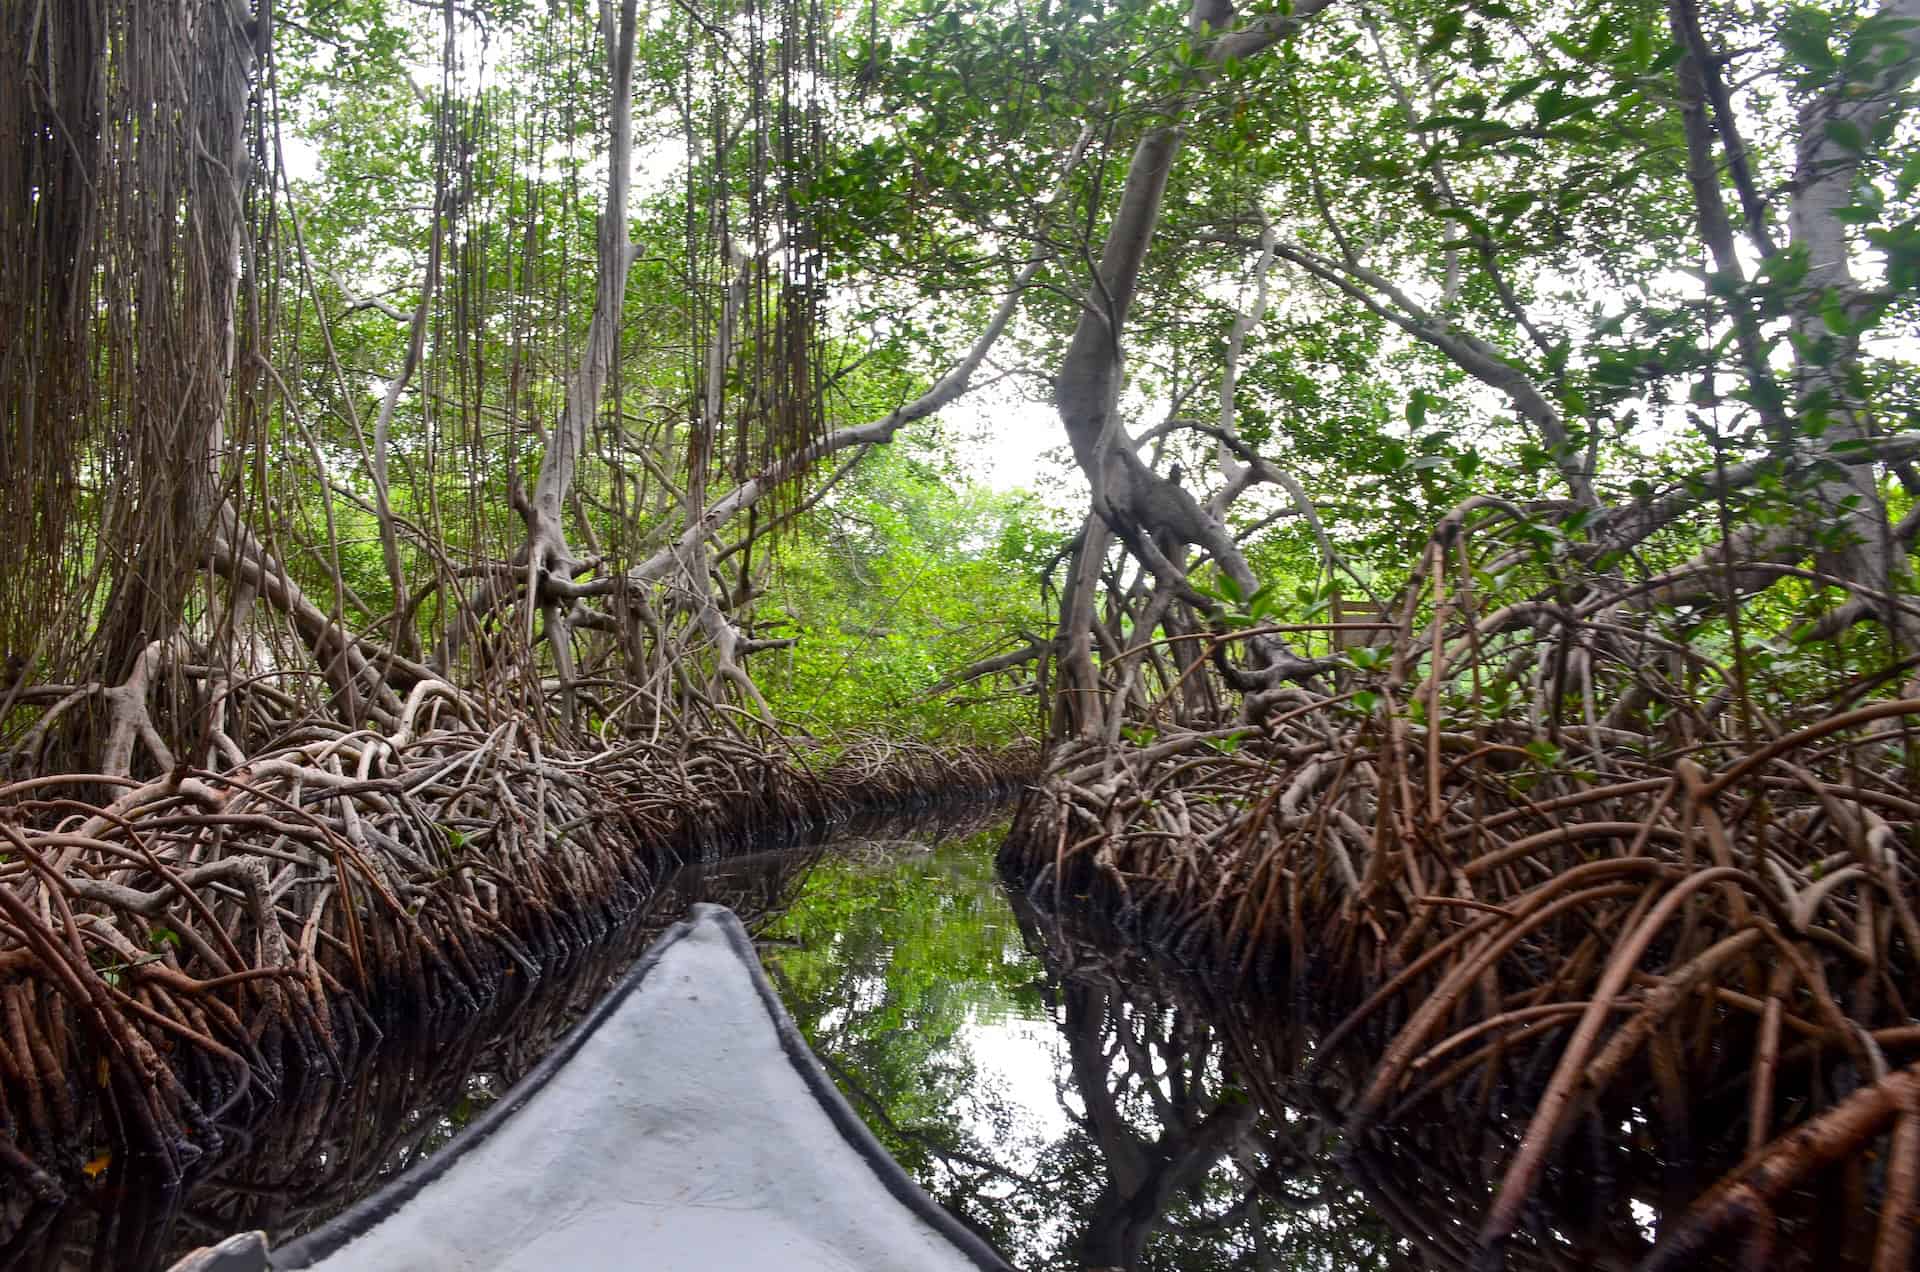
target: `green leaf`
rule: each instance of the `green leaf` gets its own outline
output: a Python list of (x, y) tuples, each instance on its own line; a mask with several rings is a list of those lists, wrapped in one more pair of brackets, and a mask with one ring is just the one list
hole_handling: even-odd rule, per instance
[(1583, 50), (1586, 60), (1597, 61), (1611, 44), (1613, 37), (1613, 15), (1603, 12), (1596, 22)]
[(1684, 55), (1684, 51), (1679, 44), (1669, 40), (1653, 58), (1649, 66), (1650, 70), (1656, 72), (1666, 71), (1676, 66)]
[(1651, 58), (1657, 36), (1651, 26), (1643, 22), (1636, 22), (1629, 34), (1625, 60), (1626, 67), (1639, 68), (1645, 66)]
[(1448, 48), (1460, 35), (1464, 27), (1465, 15), (1457, 10), (1445, 12), (1436, 20), (1433, 33), (1420, 47), (1420, 53), (1424, 56), (1431, 56)]
[(1376, 670), (1386, 665), (1391, 656), (1389, 650), (1367, 646), (1360, 646), (1347, 651), (1348, 660), (1354, 668), (1364, 671)]
[(1582, 114), (1591, 112), (1593, 100), (1570, 95), (1557, 87), (1550, 87), (1536, 99), (1535, 106), (1539, 121), (1543, 127)]
[(1905, 198), (1914, 192), (1915, 188), (1920, 188), (1920, 149), (1916, 149), (1904, 163), (1896, 180), (1896, 190), (1899, 197)]
[(1833, 289), (1828, 289), (1821, 296), (1818, 308), (1822, 320), (1833, 333), (1843, 338), (1853, 334), (1854, 324), (1839, 293)]
[(1828, 119), (1824, 125), (1825, 135), (1836, 144), (1856, 154), (1865, 154), (1867, 142), (1865, 134), (1859, 125), (1851, 120), (1837, 117)]
[(1423, 389), (1415, 388), (1412, 393), (1405, 408), (1405, 417), (1411, 428), (1417, 431), (1425, 427), (1426, 423), (1429, 396)]
[(1524, 98), (1532, 96), (1545, 81), (1543, 76), (1536, 75), (1523, 78), (1512, 85), (1495, 101), (1496, 108), (1506, 107)]
[(1824, 15), (1815, 20), (1805, 10), (1793, 15), (1782, 26), (1779, 36), (1781, 46), (1795, 63), (1815, 77), (1824, 79), (1830, 77), (1837, 68), (1838, 64), (1829, 44)]
[(1510, 224), (1540, 200), (1538, 191), (1524, 190), (1501, 198), (1490, 205), (1490, 209), (1503, 223)]

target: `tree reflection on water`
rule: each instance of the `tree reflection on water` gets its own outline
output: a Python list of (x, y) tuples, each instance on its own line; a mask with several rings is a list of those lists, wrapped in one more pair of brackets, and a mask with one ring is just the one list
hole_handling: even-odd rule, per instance
[(1048, 925), (999, 889), (992, 860), (1001, 831), (997, 825), (971, 834), (932, 831), (887, 839), (839, 838), (793, 894), (813, 852), (766, 853), (685, 871), (656, 895), (646, 919), (568, 969), (506, 995), (484, 1019), (430, 1019), (390, 1034), (351, 1078), (319, 1081), (254, 1125), (229, 1128), (229, 1150), (186, 1189), (164, 1193), (117, 1169), (62, 1209), (22, 1208), (0, 1195), (0, 1268), (152, 1270), (193, 1246), (232, 1231), (265, 1227), (277, 1242), (311, 1227), (436, 1150), (510, 1087), (603, 992), (647, 941), (695, 900), (723, 901), (751, 921), (780, 915), (762, 930), (762, 955), (799, 1026), (883, 1144), (941, 1202), (1026, 1270), (1112, 1268), (1153, 1270), (1382, 1269), (1412, 1266), (1403, 1249), (1335, 1168), (1310, 1119), (1271, 1100), (1255, 1100), (1219, 1030), (1144, 964)]
[(1251, 1099), (1220, 1032), (1147, 968), (1048, 925), (1000, 890), (991, 864), (998, 827), (963, 838), (894, 840), (822, 862), (771, 935), (764, 956), (802, 1030), (883, 1143), (938, 1199), (1020, 1265), (1030, 1269), (1381, 1269), (1407, 1266), (1404, 1249), (1333, 1166), (1310, 1117)]

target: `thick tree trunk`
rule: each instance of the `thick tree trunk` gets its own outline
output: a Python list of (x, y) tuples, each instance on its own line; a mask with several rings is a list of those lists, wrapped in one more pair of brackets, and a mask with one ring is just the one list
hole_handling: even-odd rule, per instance
[[(1078, 465), (1090, 485), (1092, 511), (1155, 576), (1178, 585), (1186, 574), (1160, 547), (1160, 541), (1198, 546), (1244, 593), (1251, 594), (1259, 584), (1228, 528), (1178, 484), (1151, 471), (1124, 430), (1117, 408), (1124, 377), (1124, 328), (1154, 236), (1183, 133), (1177, 125), (1151, 129), (1135, 146), (1119, 199), (1055, 384), (1055, 404)], [(1247, 30), (1219, 36), (1232, 10), (1211, 0), (1195, 0), (1188, 25), (1197, 37), (1213, 37), (1204, 47), (1203, 67), (1256, 53), (1293, 32), (1325, 7), (1325, 2), (1297, 4), (1289, 15), (1264, 17)], [(1297, 656), (1278, 639), (1256, 638), (1253, 650), (1262, 683), (1314, 675), (1321, 664)], [(1063, 615), (1091, 613), (1091, 596), (1077, 591), (1099, 587), (1099, 572), (1086, 570), (1084, 559), (1063, 602)], [(1092, 704), (1072, 704), (1063, 722), (1087, 729)], [(1086, 660), (1063, 625), (1062, 650), (1071, 659)], [(1086, 678), (1087, 668), (1065, 665), (1062, 676)], [(1173, 106), (1176, 117), (1194, 104), (1188, 99)]]
[(1089, 512), (1083, 524), (1079, 545), (1072, 554), (1067, 586), (1063, 592), (1054, 653), (1057, 676), (1049, 733), (1053, 738), (1098, 737), (1105, 732), (1105, 717), (1099, 678), (1093, 655), (1093, 626), (1097, 619), (1095, 608), (1104, 562), (1113, 537), (1099, 514)]
[[(1793, 318), (1794, 344), (1803, 351), (1826, 345), (1830, 353), (1817, 358), (1801, 354), (1795, 373), (1796, 425), (1816, 411), (1831, 420), (1826, 436), (1833, 442), (1858, 442), (1869, 436), (1870, 422), (1862, 418), (1851, 386), (1859, 355), (1858, 334), (1832, 330), (1825, 317), (1827, 299), (1834, 299), (1849, 318), (1858, 316), (1863, 300), (1849, 262), (1850, 249), (1840, 211), (1854, 203), (1862, 157), (1837, 140), (1833, 124), (1846, 124), (1869, 138), (1901, 92), (1920, 74), (1920, 30), (1906, 29), (1894, 36), (1906, 43), (1905, 57), (1891, 60), (1871, 85), (1848, 84), (1806, 104), (1799, 114), (1799, 141), (1789, 214), (1790, 246), (1806, 255), (1808, 270)], [(1907, 588), (1906, 546), (1896, 541), (1874, 466), (1848, 466), (1840, 477), (1820, 483), (1813, 496), (1818, 509), (1816, 534), (1838, 528), (1841, 541), (1815, 553), (1820, 569), (1894, 597)], [(1899, 605), (1874, 605), (1901, 655), (1920, 652), (1920, 625)], [(1920, 24), (1920, 0), (1887, 0), (1878, 13), (1883, 18)]]

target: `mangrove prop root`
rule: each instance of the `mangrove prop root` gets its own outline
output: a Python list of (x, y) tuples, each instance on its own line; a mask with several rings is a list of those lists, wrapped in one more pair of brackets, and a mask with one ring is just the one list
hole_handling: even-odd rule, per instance
[[(1484, 618), (1461, 593), (1444, 604), (1406, 605), (1390, 665), (1358, 704), (1359, 678), (1267, 702), (1262, 713), (1169, 727), (1163, 714), (1126, 733), (1064, 742), (1017, 812), (1001, 865), (1038, 905), (1099, 912), (1128, 939), (1198, 969), (1248, 1016), (1243, 1034), (1274, 1055), (1297, 1052), (1279, 1033), (1307, 1029), (1313, 1058), (1294, 1078), (1314, 1090), (1364, 1175), (1399, 1196), (1441, 1196), (1469, 1260), (1496, 1267), (1528, 1250), (1551, 1266), (1540, 1232), (1604, 1229), (1626, 1259), (1677, 1267), (1669, 1242), (1762, 1258), (1840, 1199), (1869, 1231), (1873, 1267), (1909, 1267), (1920, 1156), (1920, 1117), (1910, 1104), (1920, 1053), (1920, 801), (1914, 797), (1916, 698), (1770, 718), (1690, 701), (1617, 612), (1583, 623), (1573, 611)], [(1497, 711), (1474, 688), (1519, 669), (1535, 679), (1540, 700)], [(1660, 1254), (1642, 1237), (1633, 1202), (1659, 1214)], [(1673, 707), (1657, 721), (1642, 710), (1652, 694)], [(1434, 1148), (1434, 1126), (1472, 1127)]]
[(87, 1251), (94, 1268), (160, 1267), (221, 1234), (265, 1229), (283, 1239), (329, 1218), (435, 1147), (477, 1111), (517, 1082), (592, 1005), (646, 947), (696, 899), (726, 904), (753, 930), (784, 909), (815, 855), (785, 848), (681, 867), (608, 939), (572, 958), (546, 960), (534, 974), (511, 974), (477, 1017), (443, 1013), (406, 1021), (376, 1046), (357, 1051), (343, 1069), (313, 1073), (245, 1124), (244, 1135), (233, 1135), (223, 1155), (197, 1163), (190, 1185), (177, 1191), (148, 1187), (146, 1173), (128, 1174), (115, 1162), (106, 1179), (118, 1189), (112, 1207), (44, 1202), (18, 1217), (0, 1212), (0, 1267), (65, 1267)]

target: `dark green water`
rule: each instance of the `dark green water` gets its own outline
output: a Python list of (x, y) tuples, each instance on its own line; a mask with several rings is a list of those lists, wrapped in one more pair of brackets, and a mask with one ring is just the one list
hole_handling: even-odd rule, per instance
[(762, 958), (807, 1037), (878, 1137), (927, 1190), (1025, 1269), (1385, 1269), (1398, 1244), (1330, 1164), (1308, 1119), (1259, 1108), (1237, 1081), (1222, 1037), (1171, 991), (1118, 971), (1126, 960), (1021, 924), (992, 867), (1001, 826), (966, 834), (936, 833), (840, 844), (806, 877), (789, 909), (766, 930)]

